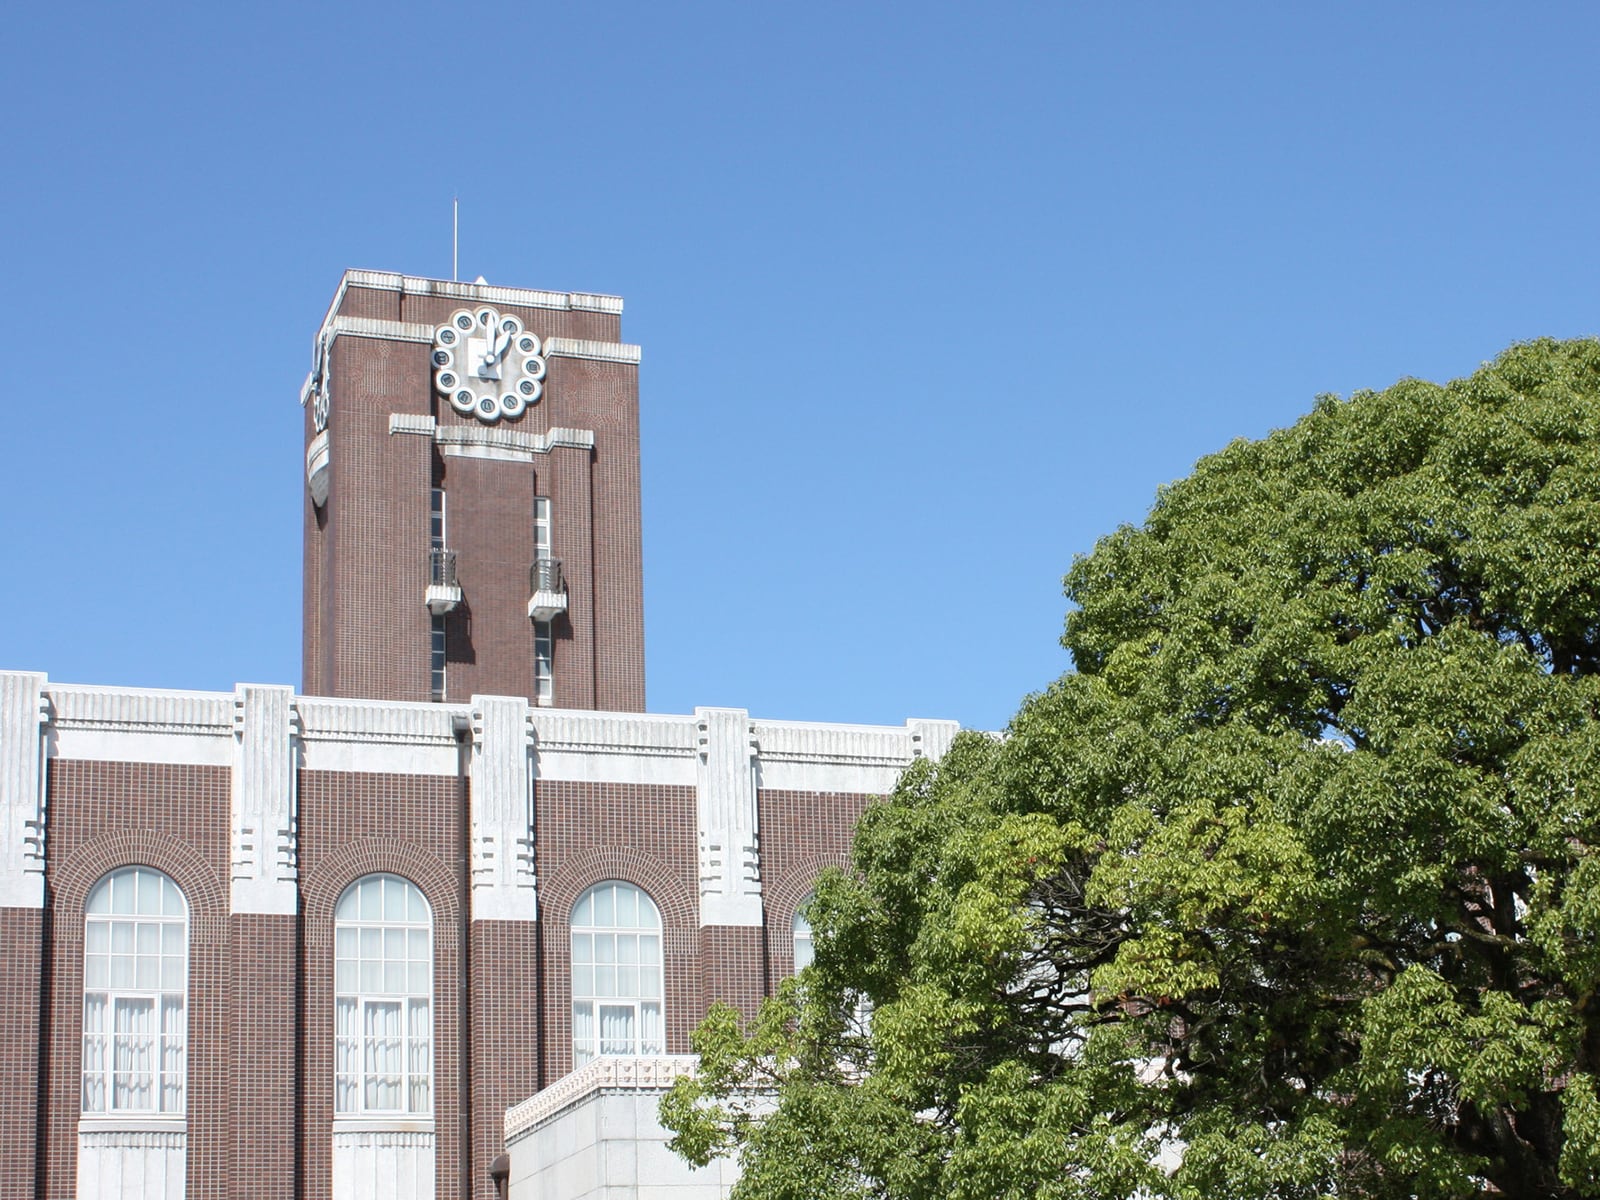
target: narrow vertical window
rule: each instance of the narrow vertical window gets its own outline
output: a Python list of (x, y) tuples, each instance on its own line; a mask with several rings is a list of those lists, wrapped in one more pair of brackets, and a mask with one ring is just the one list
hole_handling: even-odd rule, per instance
[(109, 874), (92, 889), (86, 903), (82, 1075), (82, 1111), (87, 1114), (185, 1114), (188, 911), (183, 895), (168, 877), (148, 867), (128, 867)]
[(807, 896), (795, 913), (792, 925), (792, 942), (794, 970), (798, 973), (814, 962), (814, 943), (811, 923), (805, 915), (805, 908), (810, 902), (813, 896)]
[[(440, 613), (431, 615), (430, 646), (430, 698), (441, 703), (446, 697), (446, 647), (445, 614)], [(435, 487), (431, 491), (430, 528), (430, 559), (436, 564), (440, 562), (446, 549), (445, 494), (444, 489)], [(435, 578), (434, 582), (446, 582)]]
[(552, 665), (553, 645), (551, 621), (534, 621), (535, 651), (534, 676), (534, 698), (538, 706), (553, 706), (553, 669)]
[(431, 994), (432, 984), (431, 911), (419, 889), (400, 877), (382, 874), (363, 877), (346, 890), (335, 908), (335, 1114), (355, 1116), (412, 1116), (432, 1113)]
[[(553, 637), (551, 620), (534, 620), (535, 647), (534, 676), (534, 701), (539, 706), (552, 706), (554, 701), (553, 674)], [(533, 521), (536, 579), (540, 580), (538, 587), (550, 586), (553, 590), (556, 585), (545, 580), (545, 574), (549, 574), (551, 582), (555, 578), (549, 567), (553, 560), (550, 498), (537, 495), (534, 499)]]
[(659, 911), (648, 895), (633, 885), (609, 880), (588, 890), (573, 908), (571, 939), (574, 1067), (601, 1055), (639, 1056), (664, 1053), (662, 928)]
[(533, 516), (535, 556), (536, 560), (544, 560), (553, 558), (551, 526), (550, 498), (537, 495), (534, 499), (534, 512)]

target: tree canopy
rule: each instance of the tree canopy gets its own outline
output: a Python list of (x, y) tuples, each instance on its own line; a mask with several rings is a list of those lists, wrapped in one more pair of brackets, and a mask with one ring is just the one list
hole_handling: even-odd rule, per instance
[(742, 1200), (1326, 1197), (1600, 1196), (1600, 342), (1537, 342), (1514, 346), (1470, 377), (1442, 386), (1417, 380), (1318, 404), (1293, 427), (1226, 447), (1160, 493), (1144, 524), (1116, 530), (1070, 567), (1065, 639), (1076, 669), (1025, 702), (1003, 738), (963, 735), (938, 766), (917, 766), (859, 825), (852, 870), (824, 877), (811, 907), (817, 960), (747, 1024), (717, 1008), (696, 1035), (702, 1073), (667, 1096), (662, 1114), (691, 1160), (739, 1150)]

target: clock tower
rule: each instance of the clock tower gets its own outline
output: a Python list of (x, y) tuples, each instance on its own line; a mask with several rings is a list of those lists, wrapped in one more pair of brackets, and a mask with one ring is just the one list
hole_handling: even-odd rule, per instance
[(642, 712), (644, 705), (637, 373), (640, 349), (620, 341), (620, 298), (502, 287), (355, 270), (346, 272), (314, 341), (312, 367), (303, 391), (306, 449), (303, 689), (305, 694), (396, 701), (464, 701), (474, 695), (526, 696), (536, 706)]

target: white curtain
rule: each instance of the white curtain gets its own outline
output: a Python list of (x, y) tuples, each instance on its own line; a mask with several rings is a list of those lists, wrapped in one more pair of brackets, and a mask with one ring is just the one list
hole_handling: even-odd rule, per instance
[(664, 1036), (661, 1007), (659, 1003), (646, 1002), (641, 1005), (640, 1014), (640, 1042), (639, 1053), (647, 1055), (664, 1053)]
[(364, 1029), (366, 1048), (365, 1108), (369, 1111), (396, 1111), (402, 1109), (403, 1040), (400, 1003), (396, 1001), (371, 1001), (366, 1004), (364, 1014)]
[(573, 1012), (573, 1036), (574, 1066), (581, 1066), (595, 1055), (594, 1005), (590, 1002), (574, 1003)]
[(105, 1090), (107, 1001), (104, 994), (90, 993), (85, 995), (83, 1030), (82, 1076), (83, 1080), (82, 1112), (90, 1113), (102, 1113), (106, 1111), (106, 1094)]
[(186, 1030), (183, 996), (165, 996), (162, 1002), (161, 1059), (161, 1112), (184, 1113), (185, 1038)]
[(409, 1111), (416, 1113), (427, 1112), (430, 1106), (429, 1092), (431, 1076), (431, 1027), (430, 1004), (425, 1000), (411, 1000), (409, 1010), (409, 1050), (407, 1067), (409, 1080)]
[(630, 1055), (636, 1053), (635, 1028), (635, 1011), (633, 1005), (600, 1005), (600, 1017), (601, 1053), (608, 1055)]
[(335, 1086), (335, 1112), (357, 1112), (359, 1107), (358, 1089), (360, 1080), (360, 1034), (357, 1016), (358, 1004), (354, 998), (339, 998), (336, 1005)]
[(154, 1097), (152, 1086), (154, 1027), (154, 1000), (146, 997), (117, 997), (114, 1008), (113, 1081), (113, 1109), (120, 1111), (151, 1111)]

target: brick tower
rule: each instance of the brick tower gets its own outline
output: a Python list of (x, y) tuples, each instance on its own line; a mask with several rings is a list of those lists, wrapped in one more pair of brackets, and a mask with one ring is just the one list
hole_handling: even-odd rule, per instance
[(303, 687), (305, 694), (401, 701), (463, 701), (474, 695), (525, 696), (536, 706), (623, 711), (644, 709), (638, 418), (638, 347), (620, 343), (620, 298), (490, 286), (353, 270), (345, 274), (314, 342), (313, 365), (304, 390), (306, 454)]

